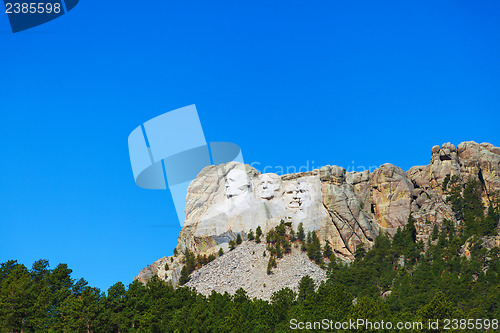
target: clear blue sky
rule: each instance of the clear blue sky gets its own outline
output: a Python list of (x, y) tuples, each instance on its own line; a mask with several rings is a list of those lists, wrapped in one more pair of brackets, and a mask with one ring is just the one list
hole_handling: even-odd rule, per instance
[(11, 34), (6, 14), (0, 12), (0, 117), (0, 263), (13, 258), (29, 266), (39, 258), (49, 259), (52, 267), (61, 262), (69, 264), (75, 278), (84, 277), (90, 284), (105, 290), (118, 280), (128, 284), (143, 267), (173, 252), (180, 229), (168, 191), (143, 190), (134, 184), (127, 148), (128, 134), (141, 123), (167, 111), (196, 103), (207, 140), (235, 142), (241, 146), (245, 161), (274, 166), (300, 166), (314, 161), (314, 165), (374, 166), (389, 162), (405, 168), (429, 163), (431, 146), (449, 141), (455, 144), (469, 140), (500, 145), (500, 1), (349, 0), (297, 1), (161, 1), (155, 2), (82, 0), (69, 14), (29, 31)]

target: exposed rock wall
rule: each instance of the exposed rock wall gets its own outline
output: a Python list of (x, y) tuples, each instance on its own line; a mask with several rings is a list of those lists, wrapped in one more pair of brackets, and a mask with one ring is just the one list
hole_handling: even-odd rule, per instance
[(370, 178), (372, 203), (374, 206), (375, 217), (380, 227), (388, 231), (392, 235), (396, 232), (398, 227), (404, 226), (407, 223), (411, 208), (412, 196), (414, 187), (404, 171), (400, 168), (396, 167), (391, 164), (384, 164), (377, 169), (372, 173)]

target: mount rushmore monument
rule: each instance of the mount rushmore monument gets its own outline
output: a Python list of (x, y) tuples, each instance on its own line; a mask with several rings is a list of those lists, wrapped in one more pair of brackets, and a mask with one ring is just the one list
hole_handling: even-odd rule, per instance
[[(339, 254), (346, 256), (351, 254), (347, 246), (342, 241), (338, 230), (332, 222), (332, 217), (323, 201), (323, 187), (319, 172), (298, 174), (296, 178), (287, 179), (272, 173), (260, 174), (250, 166), (237, 163), (228, 163), (223, 165), (206, 167), (188, 188), (185, 224), (179, 236), (178, 250), (182, 252), (188, 249), (196, 253), (214, 253), (220, 249), (227, 250), (229, 240), (234, 239), (239, 232), (245, 237), (250, 230), (254, 231), (260, 226), (264, 233), (276, 227), (282, 221), (290, 222), (295, 231), (301, 222), (306, 231), (316, 231), (332, 244)], [(377, 233), (370, 226), (358, 207), (353, 209), (357, 210), (356, 219), (360, 219), (363, 229), (353, 225), (356, 232), (368, 235), (361, 238), (352, 237), (355, 233), (349, 236), (353, 247), (363, 241), (372, 241)]]
[[(392, 236), (398, 229), (406, 224), (411, 212), (415, 223), (418, 239), (426, 242), (436, 224), (440, 229), (445, 219), (457, 224), (455, 216), (442, 191), (442, 183), (447, 175), (457, 175), (464, 184), (471, 177), (478, 179), (482, 185), (484, 207), (487, 207), (492, 195), (500, 191), (500, 148), (487, 143), (464, 142), (457, 147), (449, 143), (432, 147), (430, 165), (414, 167), (407, 171), (391, 164), (383, 164), (373, 172), (347, 172), (344, 168), (336, 166), (326, 166), (311, 171), (280, 176), (272, 173), (260, 174), (255, 168), (235, 162), (205, 167), (188, 187), (185, 222), (179, 235), (176, 252), (181, 254), (188, 250), (195, 254), (208, 255), (217, 253), (221, 247), (225, 253), (229, 250), (228, 242), (235, 239), (239, 233), (245, 241), (250, 229), (254, 231), (260, 226), (264, 234), (278, 225), (281, 221), (290, 222), (295, 231), (301, 222), (306, 232), (315, 231), (322, 243), (328, 242), (338, 258), (347, 261), (352, 260), (357, 247), (363, 244), (370, 248), (379, 232), (384, 232)], [(153, 274), (176, 283), (182, 267), (182, 255), (161, 258), (140, 272), (137, 278), (145, 283)], [(162, 267), (168, 262), (169, 270)]]

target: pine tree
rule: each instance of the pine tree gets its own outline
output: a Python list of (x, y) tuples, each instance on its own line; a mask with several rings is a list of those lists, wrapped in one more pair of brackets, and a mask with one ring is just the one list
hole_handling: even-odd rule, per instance
[(228, 243), (230, 250), (233, 250), (235, 248), (235, 244), (234, 240), (230, 240)]
[(446, 193), (448, 190), (447, 186), (450, 181), (451, 177), (450, 174), (447, 174), (443, 181), (442, 185), (442, 189), (443, 193)]
[(398, 227), (396, 232), (393, 237), (392, 247), (400, 254), (402, 254), (404, 250), (405, 246), (405, 242), (403, 230), (402, 231), (401, 227)]
[(310, 235), (310, 241), (308, 245), (307, 246), (307, 253), (309, 258), (319, 264), (322, 262), (321, 249), (321, 245), (319, 239), (316, 234), (315, 232), (309, 232), (308, 235), (308, 239)]
[(279, 243), (276, 243), (275, 250), (276, 256), (277, 258), (281, 258), (283, 257), (283, 253), (281, 247)]
[(485, 236), (490, 236), (495, 235), (497, 230), (498, 224), (500, 218), (498, 213), (497, 213), (493, 207), (494, 206), (490, 204), (487, 215), (484, 220), (484, 221), (481, 225), (481, 234)]
[(276, 232), (274, 230), (270, 230), (267, 235), (266, 238), (266, 242), (269, 244), (275, 244), (277, 240), (276, 236)]
[(291, 245), (289, 241), (285, 239), (282, 244), (283, 246), (284, 253), (288, 254), (289, 253), (291, 252)]
[(260, 236), (258, 237), (262, 236), (262, 230), (260, 226), (258, 226), (256, 230), (256, 236)]
[(431, 240), (436, 240), (438, 238), (439, 234), (439, 230), (437, 224), (434, 224), (433, 231), (432, 230)]
[(416, 236), (417, 234), (416, 229), (413, 218), (412, 213), (410, 213), (408, 218), (408, 222), (406, 226), (405, 227), (407, 234), (411, 239), (414, 242), (416, 242)]
[(188, 275), (189, 274), (195, 269), (196, 263), (196, 259), (194, 254), (187, 249), (186, 248), (185, 255), (185, 265), (188, 271)]
[(237, 236), (236, 240), (236, 244), (239, 245), (242, 243), (242, 238), (240, 233), (238, 233)]
[(297, 233), (297, 237), (300, 241), (304, 241), (305, 236), (304, 227), (303, 229), (303, 224), (301, 221), (298, 226)]
[(303, 301), (304, 300), (311, 295), (313, 295), (315, 290), (315, 284), (313, 279), (307, 275), (300, 280), (299, 285), (298, 299)]
[(276, 261), (274, 257), (270, 257), (268, 263), (267, 269), (267, 273), (268, 275), (272, 274), (272, 268), (277, 267), (277, 265)]
[(483, 213), (484, 207), (481, 200), (482, 193), (481, 192), (481, 185), (479, 181), (475, 179), (470, 178), (466, 184), (465, 188), (463, 192), (463, 217), (466, 231), (468, 235), (478, 233), (482, 235), (481, 225), (484, 219), (484, 215)]
[(357, 246), (354, 256), (355, 256), (355, 260), (358, 261), (362, 260), (365, 256), (366, 255), (366, 251), (363, 243), (362, 243)]
[(183, 285), (189, 281), (190, 279), (188, 269), (186, 265), (184, 265), (181, 271), (181, 275), (179, 279), (179, 285)]
[(307, 238), (306, 240), (307, 244), (310, 244), (312, 240), (311, 230), (310, 232), (309, 230), (307, 234)]
[(276, 234), (279, 236), (284, 236), (286, 232), (286, 228), (285, 224), (283, 220), (282, 219), (279, 225), (275, 227)]
[(443, 319), (450, 318), (454, 317), (454, 307), (452, 303), (447, 300), (445, 295), (439, 290), (434, 296), (430, 303), (419, 309), (417, 313), (418, 317), (422, 318), (423, 320), (428, 319)]
[(328, 240), (325, 244), (323, 251), (323, 257), (328, 258), (330, 258), (331, 257), (333, 253), (331, 248), (328, 242)]
[(223, 249), (221, 248), (219, 248), (218, 255), (219, 257), (223, 255), (224, 253)]
[(456, 220), (463, 220), (464, 217), (463, 212), (464, 204), (464, 200), (462, 196), (462, 192), (463, 188), (460, 178), (456, 175), (450, 177), (444, 177), (450, 179), (446, 184), (446, 190), (442, 191), (447, 195), (446, 201), (452, 204), (452, 209), (455, 213)]
[(255, 237), (254, 233), (252, 229), (251, 228), (248, 234), (248, 240), (250, 240), (250, 241), (255, 239)]

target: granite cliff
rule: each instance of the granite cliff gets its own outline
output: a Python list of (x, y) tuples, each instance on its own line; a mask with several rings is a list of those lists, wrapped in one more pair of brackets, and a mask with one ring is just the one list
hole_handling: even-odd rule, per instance
[[(339, 166), (325, 166), (314, 171), (279, 176), (275, 174), (260, 174), (251, 166), (234, 163), (205, 167), (190, 185), (187, 194), (186, 217), (184, 225), (179, 235), (176, 256), (164, 257), (141, 271), (136, 279), (146, 283), (154, 274), (177, 285), (184, 262), (182, 254), (188, 250), (196, 255), (216, 255), (220, 249), (227, 253), (229, 249), (229, 242), (240, 234), (245, 242), (250, 231), (255, 231), (260, 226), (264, 235), (283, 221), (288, 222), (295, 231), (301, 222), (306, 232), (314, 230), (322, 243), (329, 243), (337, 257), (345, 261), (352, 260), (357, 247), (361, 245), (371, 247), (376, 236), (381, 232), (394, 235), (398, 228), (406, 224), (411, 212), (417, 231), (417, 238), (426, 242), (435, 226), (442, 228), (445, 219), (458, 226), (461, 221), (457, 220), (441, 188), (447, 175), (456, 175), (463, 184), (470, 178), (478, 179), (482, 185), (482, 199), (486, 209), (495, 193), (500, 192), (500, 148), (487, 143), (463, 142), (456, 147), (450, 143), (432, 147), (430, 165), (416, 166), (407, 171), (391, 164), (383, 164), (373, 172), (348, 172)], [(226, 254), (205, 266), (203, 273), (194, 274), (189, 285), (207, 293), (207, 275), (225, 269), (224, 258)], [(297, 280), (282, 277), (283, 284), (276, 283), (275, 289), (286, 287), (296, 288)], [(302, 259), (290, 260), (291, 272), (300, 270)], [(248, 285), (247, 291), (254, 296), (266, 298), (270, 293), (261, 293)], [(260, 267), (262, 258), (257, 259), (247, 258), (232, 259), (231, 263), (241, 260), (257, 260), (252, 267)], [(216, 289), (233, 291), (234, 287)], [(226, 276), (230, 281), (238, 278)], [(318, 274), (317, 279), (325, 278)]]

